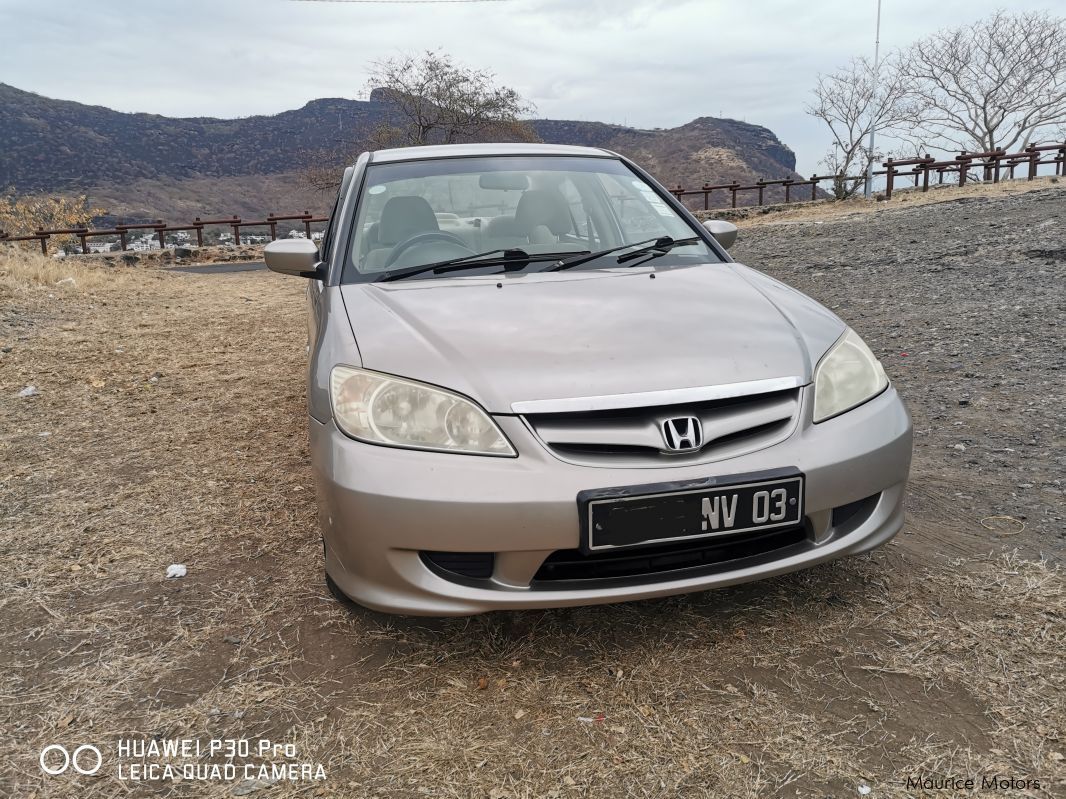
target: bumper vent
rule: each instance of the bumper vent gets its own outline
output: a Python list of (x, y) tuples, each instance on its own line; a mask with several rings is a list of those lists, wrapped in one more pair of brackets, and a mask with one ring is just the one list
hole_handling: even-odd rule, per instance
[(466, 552), (437, 552), (425, 551), (420, 553), (424, 563), (438, 573), (444, 572), (443, 577), (457, 576), (469, 579), (486, 579), (492, 576), (494, 564), (494, 553)]
[(831, 525), (843, 533), (849, 532), (867, 519), (876, 506), (881, 497), (880, 493), (837, 507), (832, 510)]
[(649, 578), (656, 580), (680, 579), (686, 575), (677, 572), (711, 573), (742, 567), (741, 561), (754, 561), (764, 556), (781, 557), (788, 548), (802, 549), (810, 544), (804, 527), (800, 526), (756, 536), (744, 535), (727, 539), (715, 539), (696, 542), (677, 542), (666, 545), (585, 554), (579, 550), (558, 550), (545, 560), (532, 581), (533, 588), (567, 588), (596, 587), (607, 581), (647, 582)]

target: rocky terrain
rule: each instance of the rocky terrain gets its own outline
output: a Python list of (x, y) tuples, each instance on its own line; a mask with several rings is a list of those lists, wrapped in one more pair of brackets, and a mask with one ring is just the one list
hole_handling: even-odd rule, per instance
[[(1066, 189), (1055, 187), (1007, 196), (977, 194), (913, 208), (884, 205), (838, 217), (820, 219), (813, 209), (810, 218), (778, 223), (771, 214), (744, 228), (732, 253), (736, 259), (763, 270), (825, 303), (854, 327), (879, 356), (906, 399), (914, 416), (917, 477), (912, 492), (914, 506), (938, 502), (955, 523), (993, 541), (1003, 532), (1031, 531), (1035, 550), (1061, 552), (1066, 541), (1066, 293)], [(933, 498), (934, 486), (944, 492)]]

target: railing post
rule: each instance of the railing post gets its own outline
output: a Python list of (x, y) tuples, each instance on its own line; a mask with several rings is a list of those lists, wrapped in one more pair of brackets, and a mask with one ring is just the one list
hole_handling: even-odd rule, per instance
[(785, 204), (788, 204), (790, 200), (790, 196), (791, 184), (793, 183), (793, 179), (788, 179), (783, 182), (785, 193)]
[(993, 184), (997, 184), (1000, 180), (1000, 155), (995, 155), (992, 157), (993, 169)]
[(966, 157), (967, 151), (962, 151), (958, 159), (960, 164), (959, 169), (959, 188), (964, 187), (966, 182), (969, 163)]
[[(306, 236), (310, 241), (311, 238), (311, 224), (310, 219), (312, 218), (310, 213), (305, 210), (304, 213), (307, 218), (304, 221)], [(679, 187), (680, 190), (680, 184)]]
[(160, 250), (166, 250), (165, 239), (165, 231), (162, 229), (167, 225), (161, 220), (156, 220), (157, 226), (156, 230), (158, 239), (160, 244)]
[(47, 241), (48, 235), (41, 233), (40, 243), (41, 249), (43, 255), (47, 255)]
[(119, 229), (120, 245), (120, 251), (127, 251), (127, 234), (125, 230)]
[(922, 165), (923, 176), (923, 180), (922, 191), (927, 193), (929, 189), (929, 169), (928, 165)]
[(893, 165), (893, 160), (890, 156), (883, 165), (887, 168), (886, 179), (885, 199), (890, 201), (892, 194), (894, 181), (895, 169)]
[(758, 188), (758, 206), (762, 206), (764, 201), (764, 192), (765, 184), (764, 179), (761, 178), (755, 182)]
[(1031, 181), (1034, 180), (1037, 174), (1039, 162), (1039, 152), (1036, 150), (1035, 145), (1030, 145), (1026, 149), (1030, 151), (1027, 181)]
[(196, 234), (197, 238), (197, 246), (202, 248), (203, 244), (203, 226), (200, 222), (200, 217), (196, 217), (194, 224)]
[(730, 187), (730, 190), (732, 194), (732, 198), (731, 207), (735, 209), (737, 206), (737, 191), (739, 187), (739, 183), (735, 180)]
[(709, 194), (710, 196), (709, 184), (705, 183), (703, 186), (703, 210), (709, 210)]
[(77, 234), (80, 240), (81, 244), (82, 254), (88, 254), (89, 250), (87, 244), (87, 239), (88, 237), (86, 233)]

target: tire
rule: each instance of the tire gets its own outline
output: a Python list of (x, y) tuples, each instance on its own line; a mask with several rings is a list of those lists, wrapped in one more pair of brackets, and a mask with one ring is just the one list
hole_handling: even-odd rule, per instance
[[(344, 593), (326, 571), (325, 574), (326, 585), (329, 592), (338, 602), (347, 607), (353, 607), (357, 604)], [(325, 568), (326, 552), (326, 544), (323, 536), (322, 542), (323, 548), (323, 564)]]
[(347, 596), (327, 573), (326, 576), (326, 585), (331, 595), (340, 603), (349, 608), (357, 606), (355, 602)]

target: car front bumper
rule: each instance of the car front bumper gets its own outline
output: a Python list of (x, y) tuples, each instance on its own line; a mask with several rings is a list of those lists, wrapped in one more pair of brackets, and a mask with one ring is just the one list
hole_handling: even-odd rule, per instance
[[(343, 592), (364, 606), (383, 611), (414, 615), (466, 615), (501, 609), (544, 608), (634, 600), (709, 589), (769, 577), (878, 547), (897, 533), (903, 524), (903, 498), (911, 457), (911, 421), (896, 391), (892, 387), (860, 407), (818, 425), (803, 422), (786, 441), (752, 453), (708, 464), (660, 468), (603, 468), (568, 464), (551, 455), (518, 417), (496, 417), (499, 424), (521, 454), (519, 458), (498, 458), (405, 450), (364, 444), (346, 437), (332, 424), (310, 419), (311, 447), (328, 573)], [(583, 581), (580, 588), (530, 585), (545, 559), (557, 550), (576, 550), (581, 539), (577, 495), (581, 490), (763, 472), (786, 466), (805, 473), (806, 545), (755, 562), (744, 560), (709, 573), (670, 572), (627, 580)], [(495, 552), (492, 576), (481, 580), (455, 580), (428, 566), (419, 552)], [(857, 517), (834, 528), (832, 510), (869, 498)], [(805, 390), (801, 419), (809, 419), (809, 388)]]

